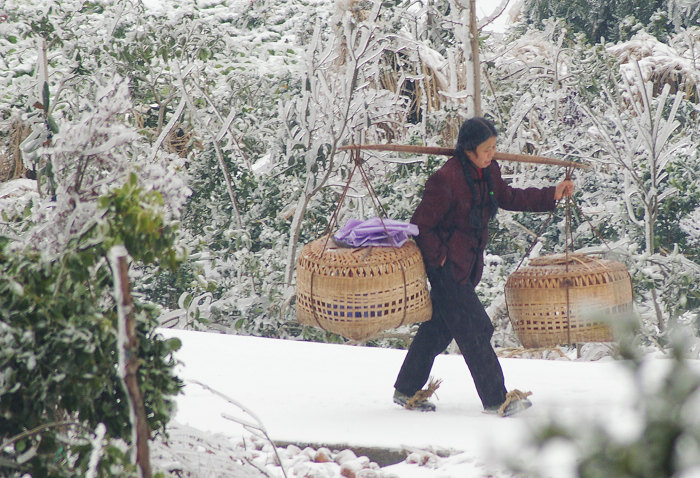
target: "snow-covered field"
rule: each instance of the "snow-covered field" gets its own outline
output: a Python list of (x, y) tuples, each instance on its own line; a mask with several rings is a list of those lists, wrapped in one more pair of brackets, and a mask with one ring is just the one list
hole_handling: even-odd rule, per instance
[[(602, 422), (618, 437), (633, 437), (639, 430), (632, 377), (622, 363), (611, 359), (600, 361), (501, 359), (508, 387), (532, 392), (533, 407), (517, 417), (503, 418), (484, 414), (466, 367), (460, 355), (442, 355), (437, 358), (432, 374), (444, 381), (437, 393), (437, 412), (423, 413), (405, 410), (392, 403), (393, 383), (405, 353), (399, 350), (290, 341), (177, 330), (163, 329), (165, 337), (179, 337), (183, 344), (176, 356), (180, 363), (177, 374), (186, 381), (185, 393), (178, 398), (173, 437), (185, 443), (200, 440), (196, 462), (203, 476), (247, 476), (225, 471), (232, 461), (226, 459), (244, 448), (253, 452), (251, 461), (274, 476), (283, 476), (280, 468), (274, 465), (273, 448), (244, 429), (236, 420), (260, 421), (273, 441), (280, 445), (279, 454), (287, 476), (316, 477), (353, 476), (362, 477), (516, 477), (503, 464), (505, 459), (527, 460), (532, 458), (524, 453), (534, 427), (553, 418), (574, 423)], [(538, 467), (554, 478), (572, 477), (573, 456), (570, 449), (562, 449), (538, 457)], [(407, 459), (395, 464), (371, 464), (367, 458), (357, 457), (349, 449), (387, 449)], [(155, 464), (177, 468), (178, 452), (174, 444), (164, 458), (162, 445), (154, 450)], [(645, 375), (653, 383), (671, 362), (661, 358), (649, 358)], [(240, 404), (255, 415), (250, 416), (232, 402)], [(700, 373), (700, 363), (693, 362)]]

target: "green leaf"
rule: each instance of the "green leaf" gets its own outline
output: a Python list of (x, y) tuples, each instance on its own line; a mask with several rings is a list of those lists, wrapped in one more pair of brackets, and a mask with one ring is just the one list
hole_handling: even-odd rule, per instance
[(57, 134), (59, 131), (58, 125), (54, 119), (51, 115), (48, 115), (47, 120), (48, 125), (49, 129), (52, 133)]
[(27, 441), (25, 440), (18, 440), (15, 445), (15, 449), (16, 453), (20, 454), (24, 452), (27, 448)]
[(182, 344), (181, 340), (178, 338), (172, 338), (165, 340), (165, 344), (167, 349), (171, 352), (175, 352), (181, 348)]
[(48, 82), (45, 81), (42, 86), (42, 97), (44, 112), (47, 114), (49, 110), (50, 106), (50, 98), (49, 87)]
[(187, 293), (185, 293), (185, 297), (183, 301), (183, 307), (184, 309), (188, 309), (191, 303), (192, 303), (193, 297), (191, 294)]

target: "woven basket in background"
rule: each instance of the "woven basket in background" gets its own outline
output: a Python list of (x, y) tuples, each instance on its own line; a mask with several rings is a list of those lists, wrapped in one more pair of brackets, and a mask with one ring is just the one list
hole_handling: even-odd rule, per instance
[(408, 324), (430, 320), (432, 309), (424, 266), (420, 251), (413, 240), (408, 240), (401, 248), (387, 247), (373, 247), (351, 248), (340, 247), (323, 237), (304, 246), (297, 261), (297, 283), (296, 306), (297, 319), (300, 323), (318, 327), (353, 340), (366, 340), (385, 330)]
[(511, 322), (519, 339), (525, 348), (532, 348), (589, 342), (607, 342), (613, 340), (609, 323), (631, 313), (633, 299), (631, 278), (625, 265), (618, 262), (597, 259), (581, 254), (559, 254), (539, 257), (530, 261), (529, 265), (518, 269), (508, 277), (505, 288), (506, 303)]

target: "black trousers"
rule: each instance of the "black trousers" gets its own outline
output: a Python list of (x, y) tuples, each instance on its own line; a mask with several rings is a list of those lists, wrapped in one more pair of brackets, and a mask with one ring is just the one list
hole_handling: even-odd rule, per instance
[(453, 278), (449, 263), (445, 267), (429, 271), (433, 312), (431, 320), (422, 323), (408, 351), (394, 386), (396, 390), (410, 396), (424, 387), (429, 378), (435, 357), (444, 351), (454, 337), (474, 380), (477, 392), (485, 408), (500, 405), (505, 399), (506, 392), (503, 373), (496, 354), (490, 342), (494, 328), (471, 283), (458, 284)]

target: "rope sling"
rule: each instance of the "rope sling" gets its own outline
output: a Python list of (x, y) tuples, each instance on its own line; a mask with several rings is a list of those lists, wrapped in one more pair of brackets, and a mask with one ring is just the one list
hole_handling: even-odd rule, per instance
[(356, 341), (365, 341), (385, 330), (431, 319), (432, 305), (427, 284), (427, 278), (420, 251), (414, 241), (409, 239), (400, 247), (345, 247), (332, 241), (332, 231), (337, 224), (340, 208), (345, 200), (354, 174), (359, 173), (372, 201), (383, 228), (392, 245), (397, 246), (385, 223), (386, 212), (382, 206), (363, 166), (359, 148), (351, 150), (352, 169), (324, 233), (322, 237), (304, 246), (297, 261), (297, 298), (296, 305), (297, 319), (301, 324), (311, 325)]
[[(572, 220), (572, 210), (576, 210), (586, 221), (599, 240), (610, 250), (610, 246), (571, 197), (565, 197), (565, 250), (563, 254), (553, 254), (531, 259), (527, 267), (521, 267), (546, 227), (554, 216), (554, 210), (542, 225), (534, 240), (516, 268), (508, 277), (505, 287), (506, 309), (517, 336), (526, 349), (542, 348), (568, 344), (572, 345), (588, 342), (610, 342), (614, 340), (610, 323), (631, 313), (633, 302), (631, 277), (625, 265), (619, 262), (595, 258), (588, 255), (574, 252)], [(573, 171), (567, 167), (566, 179), (570, 179)]]

